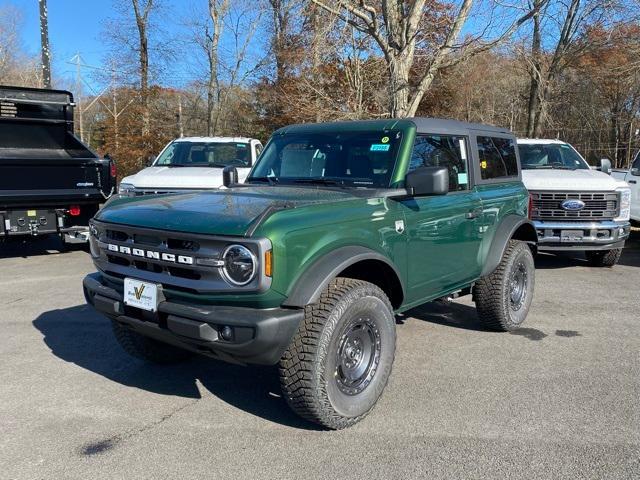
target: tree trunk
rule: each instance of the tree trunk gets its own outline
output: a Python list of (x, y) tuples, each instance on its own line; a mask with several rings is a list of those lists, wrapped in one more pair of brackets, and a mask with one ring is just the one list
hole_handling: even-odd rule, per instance
[(147, 137), (150, 130), (149, 92), (148, 88), (149, 84), (149, 62), (148, 39), (148, 19), (150, 11), (153, 6), (153, 0), (146, 0), (143, 10), (140, 7), (139, 0), (132, 0), (139, 37), (139, 60), (140, 90), (143, 122), (142, 127), (142, 136)]

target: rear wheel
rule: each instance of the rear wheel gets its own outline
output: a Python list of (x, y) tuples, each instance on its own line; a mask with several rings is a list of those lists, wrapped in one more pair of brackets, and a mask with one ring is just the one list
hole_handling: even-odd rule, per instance
[(112, 321), (113, 330), (117, 341), (128, 354), (132, 356), (152, 363), (163, 364), (167, 364), (178, 363), (186, 360), (194, 355), (190, 352), (155, 340), (141, 335), (116, 321)]
[(289, 405), (300, 416), (331, 429), (341, 429), (355, 424), (367, 415), (375, 405), (389, 378), (395, 354), (395, 318), (389, 300), (381, 289), (370, 283), (354, 279), (338, 278), (333, 280), (323, 293), (318, 303), (306, 307), (305, 317), (289, 347), (281, 359), (279, 372), (282, 389)]
[(525, 320), (532, 300), (535, 280), (534, 274), (535, 270), (533, 257), (529, 247), (525, 242), (510, 240), (499, 265), (490, 275), (483, 277), (476, 282), (473, 291), (473, 296), (477, 309), (479, 318), (484, 325), (493, 330), (508, 331), (518, 328)]
[(608, 250), (602, 251), (586, 251), (585, 254), (587, 259), (592, 266), (599, 267), (612, 267), (617, 264), (621, 256), (622, 252), (622, 247), (617, 249)]

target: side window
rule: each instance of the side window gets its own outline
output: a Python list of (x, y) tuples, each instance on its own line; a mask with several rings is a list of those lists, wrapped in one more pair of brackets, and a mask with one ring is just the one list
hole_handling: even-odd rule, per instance
[(481, 179), (491, 179), (518, 176), (516, 150), (514, 139), (506, 138), (478, 136), (477, 141), (480, 166)]
[(467, 164), (467, 158), (466, 137), (461, 136), (433, 135), (418, 135), (415, 141), (408, 171), (412, 171), (421, 166), (443, 166), (448, 168), (449, 172), (449, 191), (463, 191), (469, 188)]

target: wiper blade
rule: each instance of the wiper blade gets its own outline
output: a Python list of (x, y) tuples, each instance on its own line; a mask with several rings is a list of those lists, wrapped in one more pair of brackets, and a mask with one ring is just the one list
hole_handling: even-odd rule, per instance
[(313, 178), (300, 178), (291, 180), (292, 183), (303, 183), (324, 185), (339, 186), (344, 187), (346, 183), (342, 180), (339, 180), (327, 178), (315, 177), (317, 178), (311, 177)]
[(554, 169), (571, 170), (575, 170), (576, 168), (563, 165), (552, 165), (553, 170)]
[(255, 181), (258, 182), (267, 182), (271, 185), (276, 185), (279, 181), (277, 177), (264, 176), (262, 177), (251, 177), (244, 182), (246, 183), (250, 183)]

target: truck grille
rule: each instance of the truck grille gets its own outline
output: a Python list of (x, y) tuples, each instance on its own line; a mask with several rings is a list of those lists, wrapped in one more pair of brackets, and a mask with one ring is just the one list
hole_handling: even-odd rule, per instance
[(263, 258), (263, 252), (270, 249), (270, 243), (265, 239), (243, 239), (210, 235), (190, 234), (104, 223), (93, 220), (91, 226), (91, 249), (94, 262), (99, 270), (115, 278), (131, 277), (160, 284), (167, 288), (193, 293), (204, 293), (265, 290), (269, 285), (271, 280), (259, 272), (254, 281), (243, 287), (231, 286), (224, 280), (220, 268), (221, 254), (228, 245), (240, 242), (252, 251), (257, 258)]
[[(533, 220), (610, 220), (614, 218), (618, 215), (619, 198), (617, 192), (530, 192), (531, 200), (531, 210), (530, 215)], [(585, 203), (584, 209), (576, 210), (567, 210), (562, 207), (562, 203), (566, 200), (579, 200)]]

